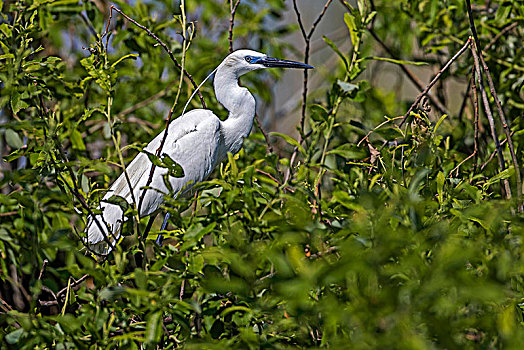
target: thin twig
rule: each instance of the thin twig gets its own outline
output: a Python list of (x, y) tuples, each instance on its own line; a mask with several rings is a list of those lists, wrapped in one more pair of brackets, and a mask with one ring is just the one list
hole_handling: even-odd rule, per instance
[[(325, 14), (332, 1), (333, 0), (327, 0), (321, 12), (314, 21), (308, 33), (306, 33), (296, 1), (297, 0), (293, 0), (293, 5), (297, 18), (302, 35), (305, 42), (304, 57), (304, 63), (308, 64), (309, 62), (310, 41), (313, 34), (318, 24), (322, 18)], [(306, 106), (307, 102), (308, 82), (308, 70), (304, 68), (304, 74), (303, 91), (301, 111), (300, 128), (300, 142), (304, 139), (305, 118)]]
[[(268, 177), (274, 181), (280, 186), (282, 184), (276, 178), (267, 172), (264, 171), (257, 168), (256, 167), (255, 171)], [(284, 186), (284, 189), (292, 193), (296, 192), (295, 191), (294, 189), (288, 186)]]
[[(465, 108), (467, 100), (470, 96), (469, 91), (477, 91), (474, 89), (470, 89), (475, 82), (473, 78), (474, 74), (474, 67), (472, 67), (472, 74), (468, 82), (468, 83), (462, 104), (457, 118), (461, 121), (463, 112)], [(483, 51), (486, 51), (490, 49), (492, 45), (493, 45), (506, 33), (516, 27), (518, 23), (514, 22), (501, 30), (496, 36), (494, 36), (490, 42), (484, 46)]]
[(56, 301), (56, 298), (57, 300), (56, 295), (51, 289), (44, 285), (43, 284), (41, 288), (44, 292), (45, 291), (51, 294)]
[(371, 130), (357, 143), (357, 147), (360, 147), (361, 143), (366, 140), (367, 141), (369, 142), (369, 136), (378, 129), (385, 125), (398, 119), (403, 118), (400, 116), (398, 117), (392, 118), (385, 121), (381, 123)]
[(274, 153), (274, 150), (270, 142), (269, 138), (267, 134), (263, 128), (261, 124), (257, 114), (255, 114), (255, 121), (257, 125), (257, 126), (263, 135), (267, 145), (266, 153)]
[[(99, 264), (103, 262), (109, 255), (110, 254), (102, 254), (95, 251), (87, 244), (84, 243), (84, 237), (83, 239), (76, 229), (77, 228), (73, 226), (73, 231), (72, 231), (78, 239), (82, 242), (84, 247), (87, 251), (95, 256), (100, 257), (102, 258), (100, 259), (95, 259)], [(107, 225), (106, 221), (104, 220), (103, 220), (106, 225)], [(114, 234), (113, 237), (114, 239)]]
[(458, 176), (458, 172), (461, 165), (476, 155), (476, 151), (474, 151), (474, 152), (464, 159), (454, 168), (450, 171), (450, 175), (451, 174), (456, 171), (455, 176)]
[[(193, 88), (197, 89), (197, 85), (194, 80), (192, 76), (186, 71), (188, 70), (183, 69), (181, 64), (177, 60), (174, 56), (173, 52), (169, 49), (165, 43), (160, 39), (149, 29), (128, 16), (122, 11), (113, 5), (112, 5), (110, 9), (110, 19), (112, 15), (111, 13), (113, 9), (124, 17), (129, 21), (144, 31), (161, 45), (179, 70), (188, 78), (193, 86)], [(206, 104), (200, 91), (198, 89), (197, 93), (204, 109), (206, 108)], [(109, 22), (108, 20), (108, 24), (106, 28), (106, 32), (102, 35), (102, 39), (108, 32)]]
[(42, 267), (39, 274), (38, 280), (41, 280), (43, 276), (45, 269), (48, 263), (48, 259), (44, 259), (43, 262)]
[(415, 107), (419, 104), (421, 100), (435, 84), (439, 80), (441, 76), (460, 55), (468, 48), (470, 44), (469, 39), (464, 45), (446, 64), (437, 74), (433, 79), (426, 87), (417, 97), (415, 101), (404, 115), (399, 127), (401, 127)]
[(480, 48), (480, 44), (475, 25), (471, 8), (470, 0), (466, 0), (466, 2), (471, 29), (476, 46), (474, 48), (477, 52), (488, 82), (489, 89), (495, 101), (502, 126), (508, 140), (508, 146), (512, 160), (515, 172), (515, 176), (517, 188), (517, 198), (519, 211), (522, 211), (521, 198), (522, 189), (520, 169), (513, 143), (511, 137), (511, 132), (509, 127), (502, 107), (499, 99), (497, 95), (491, 74), (482, 54), (482, 52), (478, 51)]
[(3, 307), (5, 312), (13, 311), (13, 309), (6, 301), (1, 298), (0, 299), (0, 303), (4, 305)]
[[(300, 142), (303, 138), (305, 119), (305, 114), (307, 98), (308, 69), (305, 69), (304, 72), (303, 91), (302, 96), (301, 117), (299, 126), (300, 136)], [(310, 44), (309, 41), (308, 36), (305, 31), (304, 26), (302, 22), (300, 13), (297, 5), (296, 0), (293, 0), (294, 11), (295, 11), (299, 25), (305, 44), (304, 62), (307, 64), (309, 59), (309, 48)]]
[(463, 98), (460, 109), (459, 108), (458, 119), (460, 121), (462, 121), (464, 112), (469, 98), (470, 97), (471, 85), (474, 79), (474, 67), (472, 67), (472, 72), (467, 84)]
[(234, 19), (236, 12), (238, 6), (241, 0), (237, 0), (233, 6), (233, 0), (230, 0), (230, 11), (229, 30), (229, 53), (233, 52), (233, 35)]
[[(293, 0), (293, 5), (302, 36), (305, 42), (304, 57), (304, 62), (308, 65), (310, 50), (310, 40), (318, 24), (323, 17), (332, 1), (333, 0), (328, 0), (325, 4), (321, 12), (314, 21), (310, 29), (309, 33), (306, 33), (296, 1), (297, 0)], [(305, 126), (305, 116), (307, 100), (308, 82), (308, 70), (304, 68), (304, 75), (302, 99), (301, 112), (301, 117), (299, 127), (299, 145), (308, 137), (304, 134)], [(298, 147), (295, 148), (291, 156), (288, 170), (286, 171), (284, 183), (287, 183), (291, 176), (291, 170), (298, 153)]]
[(16, 264), (12, 264), (8, 267), (10, 268), (11, 276), (7, 275), (3, 276), (10, 282), (15, 292), (15, 297), (17, 293), (20, 295), (20, 292), (22, 294), (28, 303), (29, 304), (30, 304), (32, 299), (31, 297), (23, 285), (19, 280)]
[[(480, 166), (480, 171), (483, 171), (484, 169), (491, 161), (497, 153), (497, 150), (494, 150), (491, 154), (489, 158)], [(500, 142), (501, 147), (505, 145), (507, 141), (507, 139), (505, 139), (501, 141)], [(513, 130), (512, 135), (512, 137), (515, 132)]]
[[(406, 75), (409, 79), (419, 90), (423, 90), (423, 84), (418, 78), (406, 65), (402, 64), (397, 64)], [(367, 29), (372, 36), (392, 58), (397, 60), (400, 59), (397, 55), (395, 55), (391, 49), (381, 40), (373, 29), (369, 27)], [(438, 98), (438, 97), (428, 91), (427, 95), (435, 106), (441, 113), (450, 115), (450, 113), (444, 105)]]
[(183, 298), (185, 287), (185, 280), (182, 280), (182, 281), (179, 294), (179, 300), (183, 300)]
[(89, 276), (87, 273), (80, 278), (69, 285), (70, 286), (65, 287), (62, 289), (57, 293), (56, 294), (57, 299), (61, 297), (61, 295), (67, 292), (68, 288), (68, 287), (73, 288), (80, 284), (81, 283), (89, 277)]
[(493, 44), (505, 34), (509, 31), (518, 26), (518, 22), (514, 22), (501, 30), (498, 34), (494, 36), (490, 42), (486, 45), (484, 46), (483, 51), (486, 51), (490, 49)]
[(98, 34), (93, 25), (86, 15), (82, 12), (81, 11), (79, 15), (84, 22), (88, 28), (92, 36), (96, 38)]
[(273, 176), (269, 173), (257, 168), (255, 168), (255, 171), (268, 177), (272, 180), (276, 182), (279, 186), (280, 184), (280, 182)]
[(318, 252), (314, 254), (312, 254), (307, 258), (311, 259), (314, 259), (319, 258), (332, 253), (336, 253), (338, 248), (335, 246), (333, 246), (326, 249), (326, 250), (322, 252)]
[(116, 118), (121, 119), (125, 116), (129, 114), (134, 112), (139, 109), (146, 106), (152, 102), (163, 97), (164, 96), (168, 94), (168, 92), (174, 84), (169, 84), (168, 86), (156, 93), (132, 106), (129, 107), (123, 110), (117, 114)]
[(255, 281), (255, 285), (256, 284), (265, 280), (266, 279), (271, 278), (275, 276), (275, 272), (270, 272), (270, 273), (266, 275), (261, 277), (257, 280)]
[[(83, 197), (83, 196), (71, 187), (62, 176), (58, 169), (57, 174), (69, 190), (77, 199), (81, 204), (83, 208), (87, 211), (89, 216), (92, 217), (95, 223), (99, 229), (103, 236), (104, 240), (112, 249), (114, 249), (114, 245), (109, 239), (106, 233), (103, 229), (103, 227)], [(84, 246), (91, 251), (89, 247), (88, 242), (82, 239), (81, 241)], [(107, 254), (96, 253), (97, 256), (107, 257)], [(53, 162), (56, 170), (56, 163)], [(106, 230), (110, 231), (107, 227)]]
[[(469, 40), (472, 46), (471, 51), (474, 58), (474, 62), (476, 74), (476, 78), (480, 89), (483, 103), (486, 116), (488, 120), (495, 145), (499, 163), (500, 170), (501, 172), (505, 170), (505, 162), (501, 147), (497, 133), (494, 120), (492, 114), (489, 104), (487, 94), (484, 88), (483, 79), (480, 66), (479, 60), (473, 39), (471, 36)], [(503, 183), (502, 189), (507, 199), (511, 199), (511, 191), (507, 177), (506, 179), (500, 181)]]
[(473, 95), (474, 117), (474, 153), (475, 155), (474, 170), (476, 170), (478, 164), (479, 142), (479, 136), (480, 120), (479, 115), (478, 96), (477, 89), (474, 77), (474, 69), (473, 72), (471, 84)]

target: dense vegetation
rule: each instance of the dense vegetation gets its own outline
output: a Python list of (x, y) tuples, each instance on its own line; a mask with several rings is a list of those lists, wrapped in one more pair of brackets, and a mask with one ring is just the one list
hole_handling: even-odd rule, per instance
[[(339, 58), (336, 71), (318, 66), (328, 84), (307, 92), (307, 100), (297, 100), (297, 109), (304, 118), (297, 126), (297, 138), (256, 127), (240, 153), (221, 165), (193, 196), (177, 199), (167, 196), (164, 211), (171, 212), (166, 245), (158, 247), (154, 242), (160, 226), (157, 221), (145, 243), (138, 239), (149, 219), (138, 221), (134, 206), (126, 205), (125, 238), (107, 260), (88, 253), (80, 240), (89, 211), (95, 211), (101, 194), (144, 145), (163, 128), (171, 105), (176, 118), (195, 87), (147, 32), (113, 10), (106, 1), (50, 0), (4, 1), (0, 1), (0, 103), (2, 170), (0, 181), (0, 342), (3, 348), (226, 348), (344, 347), (359, 348), (517, 348), (524, 343), (524, 272), (521, 168), (523, 152), (524, 67), (523, 32), (524, 4), (518, 0), (476, 1), (469, 12), (466, 0), (447, 0), (327, 2), (328, 12), (314, 15), (320, 22), (331, 16), (344, 16), (349, 50), (339, 49), (326, 32), (322, 45)], [(113, 2), (118, 9), (157, 35), (198, 85), (228, 53), (231, 33), (236, 47), (248, 46), (276, 57), (308, 60), (310, 31), (319, 30), (301, 16), (296, 23), (278, 25), (285, 8), (304, 11), (301, 1), (202, 1), (161, 1)], [(421, 92), (430, 80), (415, 77), (413, 65), (427, 64), (435, 74), (459, 52), (463, 52), (439, 75), (430, 97), (405, 96), (398, 87), (380, 85), (375, 78), (388, 65), (402, 66), (397, 75), (413, 74)], [(241, 78), (263, 105), (272, 98), (271, 84), (282, 73), (268, 70)], [(206, 105), (224, 119), (228, 114), (216, 101), (209, 82), (200, 89)], [(482, 86), (473, 77), (476, 46), (490, 71), (477, 66), (483, 77)], [(292, 46), (280, 38), (294, 32), (307, 39)], [(475, 46), (470, 18), (474, 19), (478, 40)], [(203, 105), (197, 95), (191, 102), (192, 109)], [(500, 110), (506, 115), (507, 131), (501, 122)]]

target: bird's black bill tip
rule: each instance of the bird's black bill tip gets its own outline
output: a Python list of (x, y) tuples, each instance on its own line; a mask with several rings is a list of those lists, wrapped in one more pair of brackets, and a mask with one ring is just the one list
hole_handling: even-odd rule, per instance
[(313, 69), (316, 68), (312, 66), (304, 63), (288, 60), (279, 59), (270, 57), (265, 57), (256, 62), (268, 68), (284, 68), (307, 69)]

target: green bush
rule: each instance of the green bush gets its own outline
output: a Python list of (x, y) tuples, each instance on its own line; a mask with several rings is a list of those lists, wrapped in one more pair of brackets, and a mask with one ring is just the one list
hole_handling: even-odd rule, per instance
[[(519, 348), (524, 343), (522, 221), (519, 180), (506, 140), (502, 143), (503, 170), (497, 160), (496, 149), (478, 90), (480, 122), (475, 128), (474, 95), (467, 90), (463, 106), (450, 104), (447, 97), (464, 93), (446, 85), (459, 80), (464, 90), (472, 76), (473, 58), (468, 50), (442, 74), (428, 101), (416, 105), (401, 127), (399, 121), (415, 99), (403, 100), (400, 91), (375, 84), (374, 74), (381, 74), (385, 65), (426, 63), (437, 72), (469, 40), (470, 28), (465, 1), (358, 1), (356, 5), (327, 2), (345, 11), (342, 15), (329, 8), (324, 17), (344, 15), (351, 51), (340, 50), (325, 32), (324, 45), (340, 62), (325, 78), (327, 86), (311, 91), (304, 110), (305, 124), (298, 125), (298, 138), (276, 133), (269, 137), (270, 146), (258, 127), (244, 143), (244, 149), (219, 166), (209, 180), (196, 186), (196, 196), (176, 199), (168, 195), (163, 210), (172, 214), (163, 248), (153, 242), (160, 230), (157, 222), (145, 243), (136, 239), (149, 222), (128, 207), (123, 240), (107, 260), (86, 253), (81, 241), (88, 211), (95, 211), (100, 194), (121, 172), (122, 163), (127, 163), (162, 129), (170, 106), (178, 117), (194, 88), (149, 34), (114, 11), (105, 36), (110, 4), (103, 1), (27, 1), (0, 1), (0, 117), (2, 121), (0, 197), (0, 341), (3, 348), (287, 348)], [(126, 14), (158, 35), (198, 85), (228, 53), (230, 11), (235, 2), (206, 0), (197, 2), (114, 2)], [(508, 122), (518, 162), (522, 165), (523, 53), (522, 43), (524, 6), (516, 0), (473, 3), (473, 15), (485, 59)], [(234, 19), (234, 38), (279, 58), (302, 52), (279, 38), (295, 31), (301, 34), (301, 24), (275, 26), (294, 1), (240, 1)], [(264, 103), (270, 100), (279, 71), (249, 74), (241, 81)], [(225, 119), (228, 112), (216, 102), (210, 83), (200, 89), (207, 107)], [(498, 137), (504, 140), (497, 110), (484, 74), (485, 89), (496, 123)], [(189, 107), (201, 108), (201, 100), (195, 96)], [(434, 104), (440, 100), (449, 115)], [(373, 39), (381, 37), (387, 50)], [(312, 23), (302, 23), (307, 34)]]

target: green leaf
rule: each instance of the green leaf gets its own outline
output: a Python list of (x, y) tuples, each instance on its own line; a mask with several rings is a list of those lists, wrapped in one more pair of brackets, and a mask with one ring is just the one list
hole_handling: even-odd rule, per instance
[(443, 201), (444, 188), (445, 178), (443, 173), (442, 172), (438, 172), (436, 180), (437, 184), (438, 203), (442, 205)]
[(5, 134), (5, 138), (8, 145), (13, 148), (18, 149), (22, 147), (23, 145), (22, 139), (20, 137), (14, 130), (10, 129), (6, 129)]
[(234, 306), (226, 309), (222, 312), (221, 316), (225, 316), (231, 313), (240, 311), (243, 312), (251, 312), (251, 309), (247, 308), (249, 307), (241, 306)]
[(442, 123), (447, 117), (449, 115), (445, 114), (441, 116), (437, 122), (433, 130), (434, 135), (435, 134), (437, 130)]
[(183, 238), (184, 242), (182, 246), (180, 247), (180, 251), (184, 251), (196, 246), (205, 235), (210, 233), (215, 227), (217, 223), (212, 223), (205, 227), (200, 224), (194, 225), (189, 228), (184, 234)]
[[(116, 205), (120, 207), (124, 213), (126, 212), (130, 205), (125, 199), (124, 197), (117, 195), (112, 195), (109, 199), (104, 199), (101, 201)], [(126, 180), (125, 182), (125, 186), (129, 191), (129, 186)]]
[(7, 23), (3, 23), (1, 24), (0, 25), (0, 31), (8, 38), (12, 37), (12, 33), (11, 26), (10, 27)]
[(429, 63), (425, 62), (418, 62), (403, 60), (399, 60), (390, 58), (382, 57), (373, 56), (365, 58), (368, 59), (384, 61), (396, 64), (406, 65), (410, 65), (419, 66), (429, 65)]
[(367, 156), (367, 152), (361, 148), (360, 148), (355, 145), (343, 145), (335, 149), (328, 151), (327, 154), (335, 154), (343, 157), (348, 159), (359, 160)]
[(101, 290), (99, 294), (99, 297), (103, 300), (114, 300), (124, 294), (126, 290), (124, 287), (120, 286), (110, 286), (112, 287), (107, 287)]
[(139, 289), (146, 290), (147, 290), (147, 278), (146, 274), (142, 269), (138, 268), (136, 268), (134, 272), (136, 285)]
[(1, 55), (0, 56), (0, 60), (9, 58), (12, 59), (15, 57), (13, 54), (9, 53)]
[(510, 167), (502, 171), (488, 180), (485, 185), (485, 186), (489, 186), (496, 183), (500, 181), (511, 177), (514, 173), (514, 168), (512, 167)]
[(165, 153), (164, 152), (160, 158), (153, 154), (144, 150), (143, 152), (147, 155), (150, 161), (155, 165), (163, 168), (167, 168), (169, 176), (180, 178), (185, 176), (183, 169), (180, 165), (173, 160), (170, 156)]
[(234, 155), (232, 153), (228, 152), (227, 154), (228, 158), (228, 160), (231, 170), (231, 174), (234, 178), (235, 177), (238, 175), (238, 167), (237, 167)]
[(114, 67), (119, 63), (124, 60), (128, 58), (136, 59), (136, 58), (140, 56), (137, 54), (127, 54), (119, 59), (110, 66)]
[(10, 333), (5, 336), (5, 340), (10, 344), (14, 344), (18, 342), (23, 333), (25, 332), (23, 328), (20, 328)]
[(3, 228), (0, 228), (0, 240), (5, 241), (11, 241), (14, 239), (9, 235), (8, 231)]
[(145, 338), (147, 343), (155, 344), (159, 342), (161, 338), (162, 332), (162, 311), (157, 311), (151, 314), (150, 314), (147, 320), (146, 336)]
[(347, 93), (351, 93), (356, 90), (358, 90), (359, 86), (357, 85), (346, 82), (339, 80), (337, 80), (337, 84), (340, 86), (343, 91)]
[(168, 155), (164, 153), (161, 158), (162, 164), (166, 167), (168, 168), (168, 172), (169, 176), (177, 178), (181, 178), (185, 176), (184, 171), (181, 165), (177, 163)]
[(318, 122), (323, 121), (327, 121), (329, 113), (328, 110), (321, 105), (317, 104), (313, 104), (309, 106), (309, 107), (311, 114), (310, 114), (312, 119)]
[(20, 110), (28, 107), (29, 106), (26, 102), (22, 100), (22, 96), (18, 91), (14, 91), (12, 95), (11, 96), (11, 107), (13, 114), (17, 115)]
[(349, 68), (349, 61), (347, 57), (342, 53), (334, 43), (332, 40), (331, 40), (326, 36), (322, 36), (323, 40), (325, 41), (327, 45), (331, 47), (335, 52), (342, 60), (345, 66), (346, 70), (350, 69)]
[(77, 149), (81, 151), (85, 151), (86, 150), (86, 146), (85, 145), (81, 134), (77, 129), (73, 129), (71, 132), (70, 138), (73, 148)]
[(362, 22), (358, 10), (353, 8), (346, 2), (347, 5), (351, 8), (351, 12), (344, 13), (344, 22), (349, 30), (349, 34), (351, 38), (351, 42), (354, 48), (359, 47), (360, 35), (360, 30), (362, 26)]
[(289, 144), (294, 146), (298, 148), (299, 151), (303, 154), (305, 154), (305, 150), (304, 149), (299, 143), (299, 142), (292, 137), (288, 135), (276, 132), (271, 132), (270, 135), (277, 136), (281, 137), (282, 138)]

